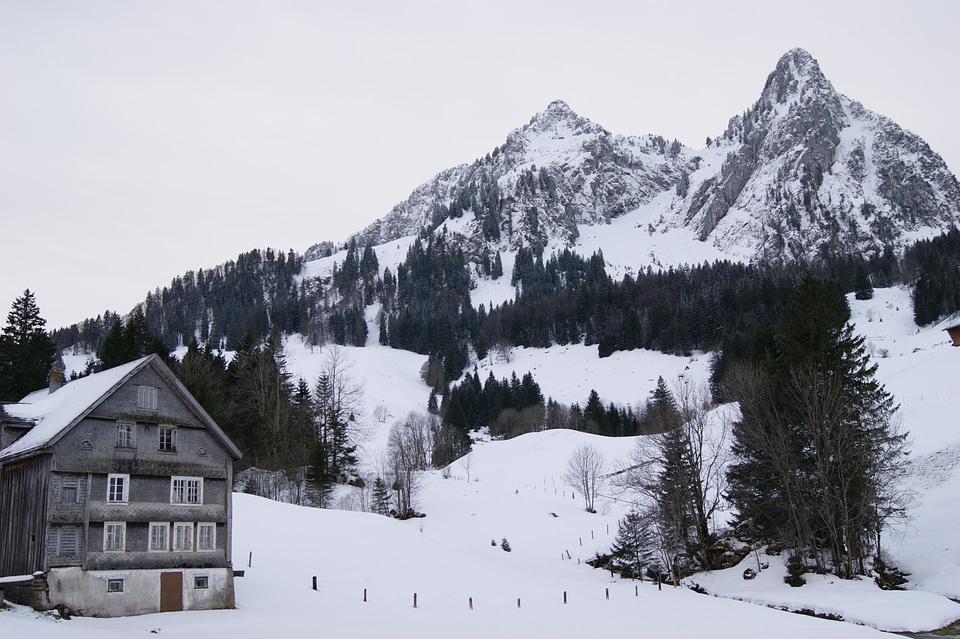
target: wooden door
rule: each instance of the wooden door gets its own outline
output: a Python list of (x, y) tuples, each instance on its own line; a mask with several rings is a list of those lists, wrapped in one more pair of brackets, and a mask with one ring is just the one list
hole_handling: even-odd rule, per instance
[(183, 611), (183, 572), (163, 572), (160, 576), (160, 612)]

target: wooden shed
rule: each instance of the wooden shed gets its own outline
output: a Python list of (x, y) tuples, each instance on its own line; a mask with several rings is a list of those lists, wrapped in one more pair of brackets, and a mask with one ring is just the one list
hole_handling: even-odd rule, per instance
[(945, 329), (952, 340), (953, 346), (960, 346), (960, 324), (956, 324)]

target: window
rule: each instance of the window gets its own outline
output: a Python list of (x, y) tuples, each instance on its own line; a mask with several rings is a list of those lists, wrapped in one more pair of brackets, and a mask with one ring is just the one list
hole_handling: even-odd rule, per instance
[(203, 479), (198, 477), (172, 477), (171, 482), (171, 503), (190, 504), (201, 504), (203, 499), (202, 495)]
[(158, 388), (145, 386), (140, 386), (138, 389), (138, 410), (156, 411), (158, 407)]
[(178, 551), (193, 551), (193, 523), (174, 523), (173, 546), (173, 550)]
[(197, 551), (211, 551), (216, 550), (216, 523), (199, 523), (197, 526)]
[(205, 575), (201, 576), (194, 576), (194, 589), (209, 589), (209, 577)]
[(75, 476), (63, 476), (61, 482), (61, 502), (66, 503), (77, 503), (79, 494), (79, 478)]
[(134, 424), (127, 422), (118, 422), (117, 427), (117, 441), (116, 446), (122, 448), (129, 448), (134, 447)]
[(104, 551), (123, 551), (125, 546), (125, 522), (104, 522)]
[(76, 556), (78, 553), (79, 543), (79, 530), (77, 526), (61, 526), (58, 531), (57, 546), (57, 554), (60, 556)]
[(124, 580), (120, 578), (107, 579), (107, 593), (118, 593), (123, 592), (124, 588)]
[(108, 474), (107, 497), (107, 501), (111, 503), (127, 503), (128, 499), (129, 475), (125, 474)]
[(162, 426), (159, 429), (159, 450), (166, 452), (176, 452), (176, 430), (174, 427)]
[(168, 548), (168, 541), (169, 525), (166, 521), (161, 523), (150, 523), (149, 536), (149, 551), (166, 551)]

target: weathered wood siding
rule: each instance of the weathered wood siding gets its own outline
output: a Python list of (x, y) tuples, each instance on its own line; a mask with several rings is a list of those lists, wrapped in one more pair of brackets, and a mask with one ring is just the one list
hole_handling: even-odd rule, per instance
[[(145, 368), (130, 379), (53, 445), (55, 475), (66, 476), (73, 473), (89, 476), (89, 495), (85, 495), (85, 508), (71, 511), (67, 505), (57, 505), (57, 523), (61, 525), (77, 524), (85, 526), (82, 542), (83, 567), (87, 570), (105, 570), (228, 567), (230, 563), (230, 482), (232, 478), (232, 456), (219, 439), (153, 369)], [(215, 551), (160, 552), (148, 550), (149, 526), (151, 522), (215, 523), (217, 539)], [(174, 476), (203, 477), (202, 504), (171, 504), (171, 481)], [(125, 551), (103, 551), (104, 522), (126, 522)], [(107, 498), (108, 473), (129, 474), (128, 503), (108, 503)], [(157, 410), (141, 410), (136, 407), (139, 386), (157, 387)], [(162, 426), (176, 428), (175, 451), (159, 450), (159, 431)], [(117, 446), (117, 422), (133, 424), (131, 446)], [(67, 557), (49, 558), (58, 565), (75, 565)]]
[(38, 571), (45, 570), (46, 528), (50, 471), (50, 455), (45, 455), (4, 465), (0, 469), (0, 576), (25, 575)]

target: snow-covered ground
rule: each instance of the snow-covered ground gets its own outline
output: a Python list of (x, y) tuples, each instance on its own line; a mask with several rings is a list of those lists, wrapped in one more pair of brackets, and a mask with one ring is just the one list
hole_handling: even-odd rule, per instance
[[(941, 325), (918, 330), (912, 323), (909, 296), (904, 289), (888, 289), (866, 302), (852, 301), (854, 322), (879, 363), (878, 376), (900, 403), (904, 427), (914, 438), (904, 481), (916, 494), (910, 523), (885, 535), (891, 561), (910, 574), (909, 592), (885, 592), (868, 580), (850, 581), (807, 574), (807, 585), (792, 589), (782, 582), (784, 557), (758, 555), (769, 567), (751, 582), (741, 579), (744, 566), (756, 567), (758, 556), (750, 555), (741, 566), (690, 578), (715, 596), (621, 579), (586, 566), (585, 560), (608, 550), (626, 505), (605, 489), (594, 514), (585, 513), (582, 500), (561, 479), (570, 452), (586, 441), (599, 448), (610, 465), (626, 458), (636, 441), (632, 439), (607, 439), (570, 431), (547, 431), (500, 442), (478, 442), (470, 459), (468, 483), (466, 464), (453, 464), (449, 479), (437, 471), (426, 475), (418, 507), (427, 517), (403, 522), (371, 514), (295, 507), (241, 494), (235, 496), (234, 566), (247, 572), (237, 580), (237, 610), (173, 613), (122, 619), (57, 621), (21, 608), (0, 612), (0, 636), (65, 637), (136, 636), (148, 631), (176, 637), (201, 637), (215, 633), (233, 637), (296, 636), (315, 634), (386, 637), (609, 636), (615, 633), (724, 637), (835, 637), (880, 636), (877, 630), (923, 632), (960, 619), (960, 606), (946, 597), (960, 598), (960, 552), (956, 495), (960, 489), (960, 431), (956, 429), (960, 397), (957, 377), (960, 349), (951, 348)], [(706, 379), (708, 357), (678, 358), (636, 350), (600, 360), (593, 348), (555, 346), (547, 350), (517, 349), (509, 362), (492, 358), (477, 364), (482, 379), (490, 369), (497, 378), (532, 371), (544, 393), (563, 403), (583, 402), (592, 387), (606, 400), (635, 405), (646, 398), (660, 375), (675, 385), (680, 375), (695, 382)], [(366, 383), (367, 422), (373, 432), (368, 446), (382, 446), (388, 426), (411, 410), (424, 410), (429, 389), (418, 379), (424, 357), (373, 345), (363, 349), (343, 349), (354, 365), (352, 375)], [(323, 355), (292, 339), (286, 344), (290, 371), (312, 380), (320, 369)], [(849, 624), (782, 612), (779, 607), (842, 617)], [(383, 425), (371, 417), (375, 406), (384, 405), (391, 416)], [(311, 590), (312, 576), (318, 577), (319, 590)], [(513, 551), (498, 547), (505, 537)]]

